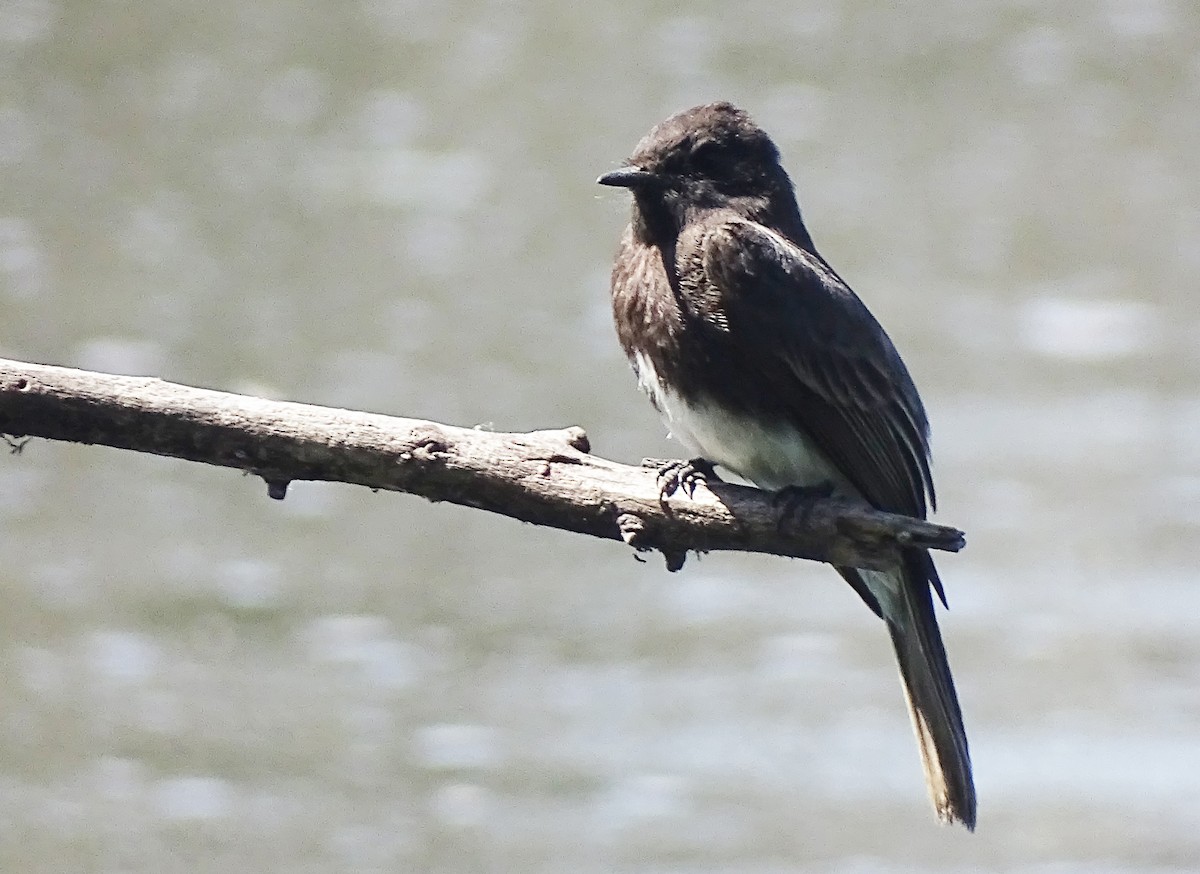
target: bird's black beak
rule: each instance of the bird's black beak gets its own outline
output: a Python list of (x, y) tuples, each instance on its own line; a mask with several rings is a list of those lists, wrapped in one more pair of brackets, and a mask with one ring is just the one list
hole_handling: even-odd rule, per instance
[(598, 184), (635, 190), (661, 184), (663, 178), (655, 173), (633, 166), (618, 169), (600, 176), (597, 180)]

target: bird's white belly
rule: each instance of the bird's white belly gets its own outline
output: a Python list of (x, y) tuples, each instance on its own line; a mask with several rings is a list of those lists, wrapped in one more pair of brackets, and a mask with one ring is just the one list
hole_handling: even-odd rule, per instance
[(782, 425), (765, 425), (747, 416), (730, 412), (712, 404), (688, 403), (663, 385), (649, 360), (638, 353), (635, 363), (641, 387), (651, 396), (667, 424), (671, 435), (696, 455), (722, 466), (762, 488), (776, 490), (789, 486), (813, 486), (831, 484), (842, 493), (854, 493), (848, 482), (811, 443), (801, 431)]
[[(651, 396), (674, 437), (696, 455), (721, 466), (765, 489), (778, 490), (788, 486), (821, 486), (832, 484), (840, 495), (862, 498), (857, 491), (812, 444), (802, 432), (785, 426), (766, 426), (747, 416), (731, 413), (714, 405), (689, 404), (661, 383), (650, 360), (638, 353), (635, 363), (641, 388)], [(884, 572), (860, 570), (863, 581), (881, 605), (885, 615), (895, 615), (901, 584), (900, 576)]]

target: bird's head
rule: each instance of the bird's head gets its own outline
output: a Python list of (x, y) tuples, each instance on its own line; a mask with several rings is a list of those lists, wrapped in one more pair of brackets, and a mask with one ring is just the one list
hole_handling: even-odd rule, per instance
[(724, 101), (695, 107), (675, 114), (654, 127), (640, 142), (623, 167), (599, 177), (599, 184), (629, 188), (635, 197), (634, 226), (650, 242), (664, 242), (663, 237), (674, 238), (685, 225), (712, 210), (728, 209), (752, 220), (787, 226), (792, 213), (799, 224), (799, 215), (791, 182), (780, 162), (779, 151), (768, 135), (742, 110)]

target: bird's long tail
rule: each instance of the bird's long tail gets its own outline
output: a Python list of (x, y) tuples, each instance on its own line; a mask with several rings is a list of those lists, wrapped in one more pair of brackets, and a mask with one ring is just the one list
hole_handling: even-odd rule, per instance
[(930, 574), (936, 574), (927, 555), (919, 552), (905, 563), (904, 578), (897, 587), (900, 597), (892, 598), (883, 611), (892, 638), (907, 703), (920, 751), (931, 798), (939, 819), (948, 823), (959, 821), (972, 831), (976, 821), (976, 800), (967, 740), (956, 692), (936, 619), (929, 584)]

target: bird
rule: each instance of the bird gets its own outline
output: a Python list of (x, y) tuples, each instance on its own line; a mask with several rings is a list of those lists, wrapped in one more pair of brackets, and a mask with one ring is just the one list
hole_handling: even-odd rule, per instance
[[(936, 506), (927, 415), (915, 385), (892, 340), (859, 297), (818, 252), (807, 229), (777, 145), (743, 110), (723, 100), (680, 111), (651, 128), (620, 167), (599, 177), (599, 184), (627, 189), (632, 195), (632, 217), (621, 239), (611, 275), (611, 301), (617, 336), (639, 383), (675, 438), (697, 456), (674, 473), (704, 478), (717, 465), (769, 491), (816, 489), (861, 501), (879, 510), (924, 519)], [(945, 591), (927, 549), (907, 548), (897, 569), (885, 571), (840, 567), (836, 570), (888, 628), (934, 811), (940, 821), (975, 828), (977, 807), (967, 736), (933, 602), (934, 593), (946, 607)]]

